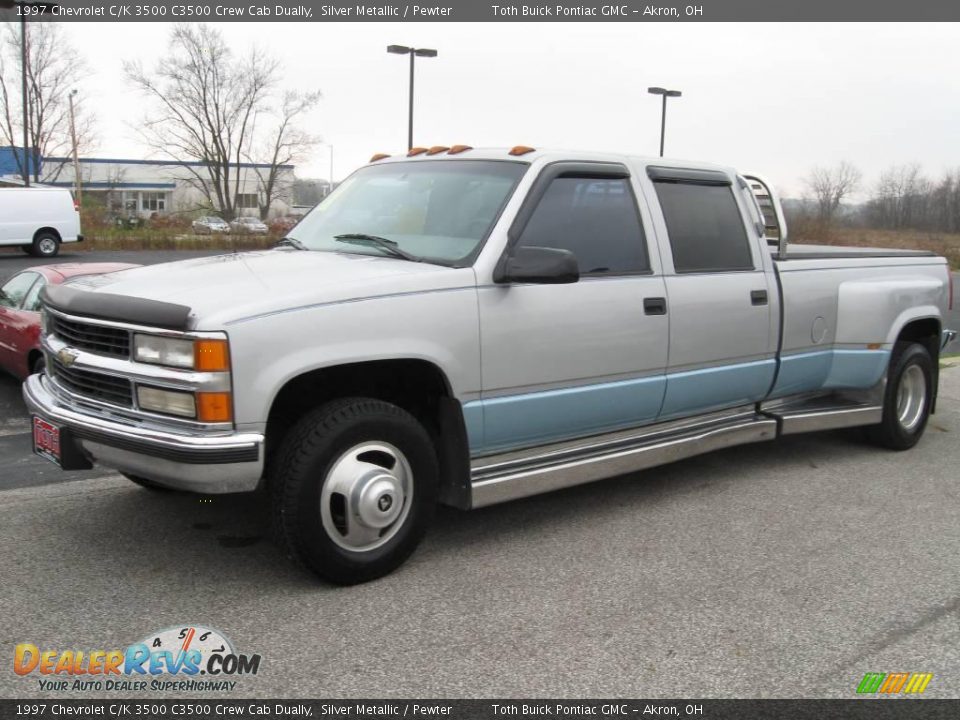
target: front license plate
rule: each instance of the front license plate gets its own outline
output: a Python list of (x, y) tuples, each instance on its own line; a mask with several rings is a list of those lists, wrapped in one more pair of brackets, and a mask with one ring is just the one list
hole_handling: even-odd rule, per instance
[(33, 445), (34, 453), (52, 462), (58, 466), (62, 466), (61, 433), (59, 427), (39, 417), (33, 416)]

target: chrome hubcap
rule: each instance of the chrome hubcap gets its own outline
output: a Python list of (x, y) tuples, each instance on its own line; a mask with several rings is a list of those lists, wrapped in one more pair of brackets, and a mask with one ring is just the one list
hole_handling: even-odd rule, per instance
[(39, 243), (39, 248), (42, 254), (49, 254), (53, 253), (56, 249), (56, 241), (50, 238), (42, 238)]
[(918, 365), (909, 365), (901, 376), (897, 394), (897, 411), (899, 424), (907, 431), (911, 431), (918, 426), (922, 418), (926, 400), (926, 383), (924, 373)]
[(343, 549), (359, 552), (370, 551), (388, 542), (402, 526), (408, 514), (413, 493), (413, 476), (409, 463), (403, 453), (393, 445), (383, 442), (367, 442), (355, 446), (343, 453), (332, 465), (325, 480), (321, 494), (321, 516), (324, 529), (330, 538)]

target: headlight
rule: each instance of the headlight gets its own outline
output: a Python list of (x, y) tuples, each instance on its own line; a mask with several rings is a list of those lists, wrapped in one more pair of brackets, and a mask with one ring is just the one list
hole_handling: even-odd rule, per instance
[(172, 367), (214, 372), (229, 370), (229, 353), (227, 341), (223, 339), (191, 339), (175, 338), (144, 334), (135, 334), (134, 339), (134, 359), (139, 362)]
[(138, 401), (140, 409), (144, 410), (190, 418), (196, 417), (196, 401), (193, 393), (167, 390), (141, 386), (138, 389)]
[(192, 369), (194, 365), (194, 342), (188, 339), (170, 338), (150, 335), (136, 334), (134, 340), (134, 356), (136, 361), (153, 364)]

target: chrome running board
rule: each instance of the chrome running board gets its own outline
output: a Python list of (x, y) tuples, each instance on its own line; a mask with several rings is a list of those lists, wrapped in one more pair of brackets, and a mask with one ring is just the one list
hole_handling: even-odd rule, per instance
[(809, 400), (794, 404), (787, 404), (771, 409), (762, 408), (764, 414), (779, 421), (780, 425), (779, 433), (783, 435), (795, 434), (876, 424), (882, 422), (883, 406), (860, 403), (836, 398)]
[(474, 459), (471, 464), (472, 507), (477, 508), (590, 482), (665, 464), (727, 447), (775, 439), (778, 421), (773, 418), (757, 414), (751, 410), (699, 422), (669, 423), (563, 443), (495, 456)]

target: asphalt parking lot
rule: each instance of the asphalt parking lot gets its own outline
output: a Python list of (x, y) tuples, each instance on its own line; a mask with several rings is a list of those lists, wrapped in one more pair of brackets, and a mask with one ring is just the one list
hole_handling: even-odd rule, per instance
[[(932, 672), (926, 697), (960, 697), (960, 359), (942, 373), (940, 405), (920, 446), (905, 454), (882, 451), (863, 443), (856, 432), (815, 434), (724, 451), (649, 471), (469, 513), (443, 509), (425, 543), (406, 566), (387, 578), (355, 588), (333, 588), (287, 562), (270, 541), (267, 508), (260, 495), (207, 497), (146, 491), (105, 470), (67, 475), (29, 453), (29, 428), (15, 381), (0, 378), (0, 634), (6, 646), (28, 641), (43, 648), (105, 650), (126, 646), (159, 629), (197, 623), (223, 631), (239, 651), (263, 657), (258, 676), (240, 678), (230, 697), (851, 697), (865, 672)], [(40, 690), (36, 676), (18, 677), (8, 667), (0, 676), (0, 697), (84, 697)], [(137, 692), (119, 691), (109, 696), (135, 697)], [(9, 268), (0, 256), (0, 278)]]
[[(727, 697), (851, 697), (864, 672), (933, 672), (925, 697), (960, 696), (960, 442), (960, 367), (944, 371), (940, 407), (919, 447), (908, 453), (885, 452), (859, 442), (855, 433), (817, 434), (725, 451), (647, 472), (469, 513), (444, 510), (423, 546), (407, 565), (389, 577), (353, 589), (328, 586), (286, 562), (269, 540), (267, 512), (260, 496), (203, 497), (143, 490), (114, 475), (0, 490), (1, 635), (7, 646), (25, 641), (50, 649), (124, 647), (161, 628), (197, 622), (224, 632), (238, 651), (262, 655), (261, 672), (222, 697)], [(63, 697), (9, 671), (0, 673), (0, 697)]]

